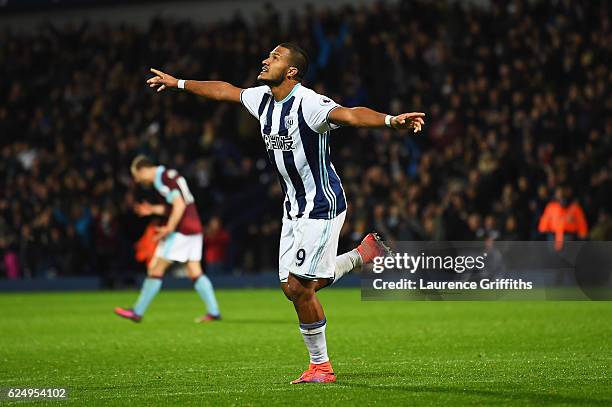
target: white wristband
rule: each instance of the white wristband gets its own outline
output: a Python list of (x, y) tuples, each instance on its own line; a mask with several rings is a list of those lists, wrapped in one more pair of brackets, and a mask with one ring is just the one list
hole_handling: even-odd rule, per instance
[(392, 128), (391, 121), (391, 120), (393, 116), (389, 115), (386, 115), (385, 120), (385, 124), (387, 127)]
[(179, 79), (177, 84), (177, 88), (182, 89), (186, 88), (185, 87), (185, 83), (186, 81), (182, 79)]

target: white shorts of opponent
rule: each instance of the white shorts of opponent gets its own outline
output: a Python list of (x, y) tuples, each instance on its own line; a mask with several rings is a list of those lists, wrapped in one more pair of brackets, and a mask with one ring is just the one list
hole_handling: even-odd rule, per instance
[(290, 219), (283, 218), (280, 241), (279, 258), (279, 276), (280, 282), (286, 282), (290, 273), (305, 279), (334, 278), (334, 274), (338, 247), (339, 235), (344, 222), (346, 210), (331, 220), (306, 218)]
[(160, 241), (159, 242), (156, 249), (155, 256), (169, 261), (182, 262), (182, 263), (190, 261), (200, 261), (202, 257), (203, 245), (203, 234), (186, 235), (178, 232), (172, 232)]

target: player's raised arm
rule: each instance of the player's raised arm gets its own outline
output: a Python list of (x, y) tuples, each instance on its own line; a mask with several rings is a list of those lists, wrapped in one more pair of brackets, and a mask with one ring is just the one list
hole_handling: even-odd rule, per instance
[(156, 69), (151, 68), (151, 72), (156, 75), (146, 81), (150, 87), (157, 88), (158, 93), (168, 88), (174, 88), (183, 89), (200, 96), (217, 101), (240, 102), (240, 97), (241, 89), (223, 81), (204, 81), (186, 80), (178, 79), (168, 74)]
[(329, 113), (329, 120), (332, 124), (356, 127), (365, 127), (376, 128), (385, 126), (396, 129), (412, 129), (415, 133), (421, 130), (424, 123), (425, 114), (420, 112), (404, 113), (396, 116), (386, 115), (365, 107), (357, 107), (349, 108), (338, 106)]

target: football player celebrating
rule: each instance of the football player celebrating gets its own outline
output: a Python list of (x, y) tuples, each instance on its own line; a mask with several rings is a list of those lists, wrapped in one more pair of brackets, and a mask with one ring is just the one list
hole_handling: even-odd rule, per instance
[(200, 81), (179, 79), (155, 69), (150, 69), (155, 75), (146, 82), (159, 91), (169, 88), (181, 89), (212, 100), (240, 103), (260, 122), (261, 135), (266, 147), (270, 163), (277, 173), (284, 193), (283, 217), (279, 253), (279, 276), (282, 289), (296, 310), (302, 335), (310, 356), (310, 367), (298, 378), (290, 383), (319, 382), (335, 382), (336, 378), (328, 357), (325, 333), (327, 321), (321, 304), (316, 295), (316, 291), (331, 284), (356, 267), (372, 262), (374, 257), (387, 255), (388, 250), (374, 233), (368, 234), (357, 248), (337, 257), (339, 234), (345, 218), (347, 204), (342, 184), (330, 159), (329, 136), (331, 131), (341, 126), (376, 128), (383, 127), (420, 131), (424, 123), (424, 113), (406, 113), (394, 116), (384, 114), (365, 107), (346, 108), (302, 85), (301, 82), (308, 68), (308, 57), (300, 47), (291, 43), (283, 43), (274, 48), (264, 60), (258, 78), (262, 85), (253, 88), (241, 89), (223, 81)]

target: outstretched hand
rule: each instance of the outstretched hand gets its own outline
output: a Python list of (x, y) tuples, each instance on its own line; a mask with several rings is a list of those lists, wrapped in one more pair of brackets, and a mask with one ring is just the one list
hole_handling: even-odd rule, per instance
[(390, 122), (392, 127), (396, 129), (413, 129), (414, 133), (421, 131), (424, 124), (425, 113), (417, 112), (413, 112), (409, 113), (405, 113), (392, 117)]
[(160, 92), (167, 88), (176, 88), (178, 85), (178, 80), (172, 76), (161, 71), (153, 68), (151, 68), (150, 71), (157, 75), (147, 80), (148, 86), (153, 88), (157, 87), (157, 92)]

